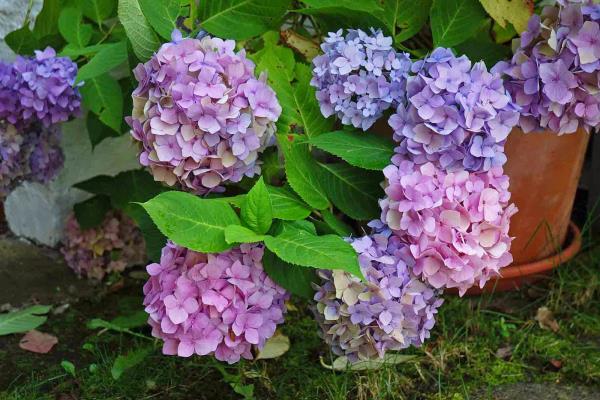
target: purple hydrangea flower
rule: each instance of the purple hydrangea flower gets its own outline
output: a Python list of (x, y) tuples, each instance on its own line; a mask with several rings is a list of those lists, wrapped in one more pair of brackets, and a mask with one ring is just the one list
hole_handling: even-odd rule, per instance
[(31, 130), (25, 137), (25, 146), (30, 146), (29, 161), (29, 172), (26, 179), (44, 184), (46, 184), (56, 177), (62, 168), (64, 161), (64, 157), (62, 149), (60, 145), (61, 141), (61, 132), (59, 126), (52, 126), (48, 128), (41, 127), (35, 131)]
[(49, 47), (42, 51), (36, 51), (35, 57), (18, 57), (12, 66), (0, 65), (0, 79), (3, 87), (0, 91), (0, 119), (5, 119), (20, 129), (38, 121), (46, 127), (66, 120), (79, 113), (81, 98), (78, 87), (75, 81), (77, 73), (77, 65), (66, 57), (56, 57), (56, 52)]
[(23, 141), (23, 137), (18, 132), (14, 126), (0, 121), (0, 200), (6, 197), (15, 185), (23, 175), (24, 164), (21, 152)]
[(488, 72), (483, 61), (472, 66), (467, 56), (455, 57), (449, 49), (437, 48), (426, 59), (414, 62), (411, 69), (414, 75), (408, 76), (407, 89), (408, 102), (399, 102), (395, 113), (389, 118), (389, 124), (394, 130), (394, 139), (402, 143), (397, 151), (411, 157), (416, 163), (438, 162), (443, 169), (465, 169), (471, 171), (488, 170), (505, 164), (504, 146), (505, 140), (512, 128), (518, 122), (518, 113), (513, 106), (510, 96), (505, 89), (500, 75)]
[(560, 0), (559, 7), (547, 6), (542, 11), (541, 16), (535, 15), (531, 17), (526, 31), (522, 33), (511, 63), (501, 62), (495, 66), (494, 70), (505, 74), (506, 86), (516, 103), (521, 109), (519, 124), (525, 132), (548, 129), (560, 134), (571, 133), (581, 128), (588, 131), (600, 123), (600, 88), (597, 77), (600, 67), (600, 6), (589, 1)]
[(242, 358), (253, 359), (252, 347), (263, 348), (267, 340), (274, 335), (277, 325), (283, 322), (286, 309), (285, 302), (288, 297), (287, 292), (272, 281), (262, 269), (263, 245), (246, 244), (218, 254), (208, 254), (195, 252), (168, 242), (162, 251), (161, 262), (146, 266), (150, 277), (144, 288), (146, 311), (149, 315), (149, 323), (152, 327), (152, 335), (164, 341), (163, 354), (188, 357), (194, 354), (201, 355), (214, 354), (217, 360), (235, 363)]
[(371, 28), (370, 34), (360, 30), (349, 30), (345, 37), (342, 30), (330, 34), (321, 46), (324, 54), (314, 58), (311, 85), (317, 88), (316, 94), (322, 114), (326, 117), (336, 114), (343, 124), (366, 130), (394, 103), (404, 96), (407, 73), (410, 67), (410, 61), (407, 54), (395, 51), (392, 46), (392, 38), (383, 35), (381, 31)]
[(244, 51), (234, 52), (235, 42), (206, 36), (201, 39), (180, 39), (176, 33), (173, 42), (163, 44), (151, 60), (136, 67), (134, 73), (139, 83), (133, 94), (133, 116), (127, 119), (132, 128), (132, 137), (141, 143), (140, 163), (149, 167), (156, 180), (164, 182), (171, 186), (179, 183), (183, 189), (200, 194), (224, 190), (222, 184), (227, 181), (238, 182), (245, 176), (253, 176), (260, 172), (258, 156), (272, 141), (276, 122), (281, 112), (275, 93), (265, 82), (264, 75), (259, 79), (254, 78), (254, 64), (246, 56)]
[(78, 276), (100, 281), (107, 275), (113, 272), (121, 272), (127, 267), (142, 264), (145, 260), (145, 244), (140, 230), (131, 219), (119, 211), (109, 211), (100, 226), (88, 229), (81, 229), (73, 213), (68, 218), (65, 230), (64, 244), (61, 250), (69, 267), (73, 269)]
[(377, 220), (370, 224), (376, 228), (371, 235), (351, 240), (352, 245), (358, 254), (359, 263), (367, 283), (341, 270), (328, 271), (324, 270), (318, 271), (322, 281), (320, 285), (315, 285), (315, 314), (321, 328), (321, 334), (336, 355), (347, 356), (351, 362), (384, 357), (387, 350), (399, 350), (412, 346), (420, 346), (428, 338), (435, 323), (435, 315), (443, 300), (438, 298), (440, 292), (419, 280), (411, 271), (415, 263), (408, 246)]
[(405, 243), (409, 244), (410, 251), (415, 260), (413, 272), (436, 288), (457, 288), (462, 296), (470, 286), (478, 284), (482, 287), (489, 278), (498, 275), (500, 269), (511, 263), (509, 225), (510, 218), (516, 211), (516, 207), (510, 203), (509, 180), (500, 166), (481, 172), (469, 172), (465, 170), (449, 172), (441, 169), (433, 163), (417, 164), (402, 154), (396, 154), (392, 159), (393, 164), (383, 170), (388, 184), (385, 189), (386, 197), (379, 202), (382, 209), (381, 220)]

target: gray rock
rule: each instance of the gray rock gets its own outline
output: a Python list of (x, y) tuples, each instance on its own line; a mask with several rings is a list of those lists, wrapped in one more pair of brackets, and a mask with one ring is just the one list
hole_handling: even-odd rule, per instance
[[(21, 27), (25, 19), (30, 0), (0, 0), (0, 40), (0, 60), (11, 61), (14, 59), (14, 54), (4, 42), (3, 38), (9, 33)], [(33, 21), (42, 9), (43, 0), (33, 0), (30, 14), (31, 26), (33, 26)]]
[(92, 151), (83, 117), (62, 125), (63, 135), (63, 148), (65, 155), (65, 165), (58, 177), (46, 186), (36, 183), (25, 183), (14, 190), (5, 200), (5, 214), (10, 230), (16, 235), (28, 238), (44, 245), (55, 246), (62, 238), (66, 218), (71, 211), (74, 204), (90, 197), (88, 193), (72, 188), (73, 184), (89, 179), (98, 175), (115, 175), (123, 171), (139, 168), (135, 148), (128, 134), (115, 138), (109, 138), (103, 141)]

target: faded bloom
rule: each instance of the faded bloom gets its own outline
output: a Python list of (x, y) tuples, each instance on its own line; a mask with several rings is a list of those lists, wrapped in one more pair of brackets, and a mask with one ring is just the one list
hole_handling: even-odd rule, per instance
[(437, 162), (444, 169), (465, 169), (469, 171), (489, 170), (503, 165), (506, 161), (504, 150), (504, 143), (513, 126), (517, 123), (519, 115), (513, 106), (510, 96), (505, 89), (500, 75), (488, 72), (483, 61), (472, 66), (467, 56), (455, 57), (449, 49), (437, 48), (426, 59), (414, 62), (411, 69), (413, 75), (408, 77), (407, 90), (408, 101), (399, 103), (395, 113), (389, 118), (389, 124), (394, 130), (394, 139), (401, 142), (400, 152), (412, 158), (416, 163)]
[(387, 350), (399, 350), (412, 346), (420, 346), (428, 338), (435, 323), (435, 315), (443, 300), (438, 298), (440, 292), (420, 280), (411, 272), (415, 263), (408, 246), (377, 220), (369, 224), (376, 228), (373, 234), (352, 240), (352, 245), (358, 254), (359, 264), (367, 282), (363, 283), (357, 278), (341, 270), (328, 271), (324, 270), (318, 271), (322, 281), (320, 285), (315, 285), (315, 315), (322, 329), (322, 336), (331, 347), (334, 354), (347, 356), (351, 362), (384, 357)]
[(24, 166), (23, 158), (21, 154), (21, 150), (23, 142), (23, 137), (19, 134), (14, 126), (0, 121), (0, 199), (5, 198), (23, 175)]
[(0, 65), (0, 82), (3, 86), (0, 90), (0, 119), (4, 119), (21, 129), (38, 122), (47, 127), (53, 124), (65, 121), (79, 112), (80, 108), (81, 97), (78, 89), (80, 85), (75, 83), (77, 72), (77, 65), (66, 57), (57, 57), (54, 49), (49, 47), (42, 51), (36, 51), (35, 57), (23, 57), (19, 56), (11, 66), (4, 64)]
[(575, 132), (580, 127), (588, 131), (600, 123), (600, 87), (597, 76), (600, 71), (600, 5), (587, 1), (560, 0), (559, 7), (546, 6), (540, 15), (532, 15), (527, 29), (516, 42), (517, 48), (510, 63), (500, 62), (493, 69), (505, 74), (506, 87), (521, 110), (519, 124), (525, 132), (548, 129), (560, 134)]
[(440, 170), (434, 163), (416, 164), (401, 154), (396, 154), (392, 159), (393, 164), (383, 170), (388, 184), (385, 189), (386, 198), (380, 201), (382, 212), (381, 218), (403, 242), (409, 243), (410, 252), (416, 261), (413, 268), (414, 273), (436, 288), (457, 288), (462, 296), (470, 286), (478, 284), (482, 287), (489, 278), (498, 275), (500, 269), (510, 264), (513, 258), (509, 252), (512, 238), (508, 235), (510, 218), (516, 211), (516, 207), (510, 203), (509, 180), (500, 167), (494, 167), (484, 172), (470, 172), (463, 170), (451, 172)]
[(406, 76), (410, 68), (410, 62), (408, 54), (395, 51), (392, 46), (392, 38), (383, 35), (381, 31), (371, 28), (370, 34), (360, 30), (351, 30), (343, 37), (343, 30), (330, 33), (321, 46), (324, 54), (314, 58), (313, 78), (310, 84), (318, 89), (316, 93), (322, 114), (326, 117), (336, 114), (343, 124), (366, 130), (393, 104), (405, 95)]
[(100, 226), (88, 229), (81, 229), (74, 215), (70, 215), (67, 220), (64, 243), (61, 249), (67, 263), (79, 276), (101, 281), (107, 274), (123, 271), (127, 267), (140, 264), (145, 261), (145, 244), (140, 230), (131, 219), (119, 211), (109, 211)]
[(152, 335), (163, 340), (163, 354), (183, 356), (214, 354), (216, 359), (233, 364), (242, 358), (253, 359), (252, 346), (262, 350), (266, 342), (275, 332), (277, 325), (283, 322), (286, 309), (285, 301), (288, 297), (287, 292), (272, 281), (262, 269), (263, 245), (245, 244), (224, 252), (215, 254), (198, 253), (168, 242), (162, 251), (161, 261), (147, 266), (150, 278), (144, 286), (144, 304), (149, 315), (149, 323), (152, 327)]
[(200, 194), (224, 190), (222, 184), (228, 181), (238, 182), (245, 176), (254, 176), (260, 172), (258, 156), (272, 141), (276, 122), (281, 112), (275, 93), (265, 82), (265, 77), (254, 79), (254, 63), (246, 57), (244, 50), (234, 53), (235, 42), (206, 36), (201, 39), (182, 39), (176, 30), (173, 36), (174, 42), (164, 43), (151, 60), (136, 67), (134, 73), (139, 83), (133, 94), (133, 115), (127, 119), (132, 128), (132, 137), (141, 143), (140, 163), (149, 167), (155, 179), (171, 186), (179, 183), (183, 189)]

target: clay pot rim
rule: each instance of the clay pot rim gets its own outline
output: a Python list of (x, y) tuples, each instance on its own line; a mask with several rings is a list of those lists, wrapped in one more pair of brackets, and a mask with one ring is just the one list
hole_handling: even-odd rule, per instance
[(508, 280), (512, 278), (519, 278), (524, 276), (528, 276), (546, 272), (571, 259), (578, 253), (582, 245), (582, 238), (580, 229), (571, 221), (569, 225), (569, 233), (567, 237), (570, 238), (568, 245), (559, 252), (542, 259), (523, 264), (513, 265), (503, 268), (500, 272), (500, 276), (495, 280)]

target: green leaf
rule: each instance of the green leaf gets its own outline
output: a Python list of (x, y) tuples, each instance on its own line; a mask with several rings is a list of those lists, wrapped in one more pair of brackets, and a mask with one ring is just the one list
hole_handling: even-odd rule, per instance
[(10, 33), (9, 32), (4, 39), (6, 43), (14, 53), (18, 54), (25, 55), (30, 55), (34, 54), (34, 50), (39, 48), (37, 39), (35, 36), (27, 26), (23, 27)]
[(103, 195), (97, 195), (82, 202), (75, 204), (73, 208), (76, 219), (82, 229), (90, 229), (99, 226), (103, 221), (107, 212), (111, 210), (111, 206), (110, 197)]
[(148, 336), (132, 331), (129, 329), (108, 321), (98, 318), (94, 318), (87, 323), (87, 328), (92, 329), (98, 329), (109, 330), (117, 332), (126, 333), (133, 336), (148, 340), (155, 340)]
[(67, 360), (63, 360), (60, 364), (64, 371), (74, 377), (76, 376), (76, 369), (75, 365), (71, 362)]
[(390, 13), (387, 15), (394, 15), (394, 26), (401, 29), (399, 32), (394, 31), (395, 41), (398, 43), (402, 42), (412, 37), (420, 31), (427, 21), (429, 16), (429, 11), (433, 0), (387, 0), (386, 3), (392, 3), (394, 8), (395, 13)]
[(334, 235), (315, 236), (301, 229), (288, 228), (277, 236), (267, 236), (264, 241), (267, 248), (284, 261), (296, 265), (321, 269), (338, 269), (346, 271), (362, 279), (363, 277), (358, 264), (357, 255), (352, 246), (344, 241), (341, 237)]
[(291, 229), (293, 231), (300, 229), (305, 231), (313, 235), (317, 235), (316, 227), (311, 221), (305, 220), (297, 220), (295, 221), (275, 221), (271, 230), (269, 234), (276, 236), (286, 231)]
[(354, 166), (366, 169), (381, 171), (389, 164), (394, 151), (395, 146), (393, 142), (372, 134), (362, 132), (348, 131), (334, 131), (317, 136), (310, 139), (310, 144), (327, 152), (341, 158), (345, 161)]
[(72, 7), (67, 7), (61, 11), (58, 22), (58, 27), (61, 34), (67, 41), (75, 46), (82, 48), (88, 44), (92, 35), (92, 26), (88, 24), (84, 24), (82, 21), (82, 13), (80, 9)]
[(84, 65), (80, 68), (77, 77), (77, 81), (83, 81), (97, 77), (112, 70), (127, 60), (127, 45), (125, 41), (122, 41), (103, 48)]
[(160, 43), (156, 35), (149, 25), (142, 11), (140, 4), (138, 0), (119, 0), (118, 7), (118, 17), (121, 22), (130, 41), (135, 55), (142, 61), (147, 61), (159, 47)]
[(226, 241), (230, 244), (239, 243), (253, 243), (260, 242), (264, 240), (264, 235), (260, 235), (249, 229), (243, 226), (239, 225), (230, 225), (225, 228), (225, 237)]
[(342, 356), (335, 359), (332, 365), (328, 365), (324, 363), (323, 359), (321, 359), (321, 363), (325, 368), (337, 371), (351, 371), (372, 370), (376, 370), (388, 365), (394, 365), (408, 362), (416, 359), (416, 355), (407, 355), (390, 352), (382, 358), (378, 358), (371, 360), (360, 360), (354, 363), (350, 362), (346, 356)]
[(93, 45), (82, 48), (77, 47), (72, 44), (67, 44), (58, 54), (62, 56), (74, 58), (81, 56), (89, 56), (97, 53), (101, 50), (111, 46), (114, 44), (108, 43), (101, 44)]
[(301, 141), (301, 137), (297, 135), (279, 135), (278, 141), (283, 151), (285, 158), (285, 169), (288, 181), (290, 185), (294, 190), (303, 200), (314, 208), (319, 209), (324, 209), (329, 206), (329, 202), (327, 198), (326, 192), (322, 185), (322, 172), (320, 167), (311, 156), (307, 143)]
[(267, 186), (271, 201), (273, 213), (273, 218), (285, 220), (300, 220), (306, 218), (311, 212), (310, 207), (299, 198), (293, 191), (286, 187)]
[(36, 37), (40, 38), (58, 33), (58, 21), (63, 5), (61, 0), (43, 0), (43, 8), (35, 19), (35, 24), (33, 32)]
[(334, 31), (340, 28), (346, 27), (351, 28), (363, 28), (378, 27), (387, 28), (384, 17), (385, 12), (377, 0), (307, 0), (303, 1), (308, 7), (295, 10), (297, 12), (318, 17), (320, 22), (328, 29)]
[(149, 260), (153, 262), (158, 262), (161, 257), (161, 252), (167, 241), (167, 239), (159, 230), (145, 210), (139, 205), (133, 205), (126, 210), (126, 214), (134, 220), (141, 231), (144, 239), (146, 250), (146, 255)]
[(27, 332), (28, 331), (36, 328), (46, 322), (47, 318), (44, 314), (47, 314), (50, 310), (52, 306), (39, 305), (35, 305), (22, 310), (0, 314), (0, 336), (15, 333)]
[(241, 208), (241, 217), (243, 222), (256, 233), (261, 234), (265, 234), (269, 229), (271, 225), (273, 217), (273, 214), (270, 195), (261, 176), (257, 181), (252, 189), (248, 193)]
[(312, 282), (317, 282), (317, 278), (313, 269), (300, 267), (288, 263), (282, 260), (269, 250), (265, 249), (262, 261), (264, 269), (268, 276), (279, 285), (293, 294), (310, 300), (314, 295), (314, 290), (311, 285)]
[(116, 0), (83, 0), (82, 5), (82, 10), (84, 15), (94, 21), (98, 23), (102, 22), (112, 15), (116, 5)]
[(359, 220), (367, 220), (378, 217), (381, 211), (378, 204), (379, 199), (382, 198), (384, 193), (379, 184), (384, 178), (382, 174), (376, 172), (361, 170), (344, 163), (336, 164), (321, 164), (322, 170), (324, 171), (322, 184), (332, 202), (344, 213), (354, 219)]
[(508, 58), (510, 55), (511, 50), (509, 46), (505, 46), (494, 42), (490, 37), (487, 29), (482, 29), (473, 37), (465, 42), (455, 46), (456, 54), (466, 54), (473, 63), (483, 60), (487, 66), (491, 67), (501, 60)]
[(151, 354), (153, 348), (147, 347), (132, 351), (125, 355), (119, 355), (115, 361), (111, 369), (111, 374), (114, 380), (118, 380), (126, 370), (130, 369), (136, 366), (142, 362), (147, 356)]
[(154, 222), (162, 233), (178, 245), (200, 252), (220, 252), (232, 247), (226, 242), (224, 231), (227, 226), (240, 224), (239, 218), (228, 203), (222, 201), (202, 199), (191, 194), (175, 191), (169, 191), (160, 194), (152, 199), (142, 204)]
[(118, 137), (120, 134), (109, 127), (102, 122), (96, 114), (92, 113), (88, 113), (86, 117), (86, 125), (89, 138), (93, 149), (97, 145), (105, 139), (109, 137)]
[(335, 215), (328, 210), (323, 210), (321, 213), (324, 221), (331, 229), (334, 233), (344, 237), (352, 236), (353, 232), (352, 228), (343, 222), (338, 219)]
[(150, 24), (154, 29), (162, 38), (170, 41), (172, 32), (176, 27), (176, 22), (180, 12), (181, 4), (181, 0), (162, 0), (158, 1), (154, 0), (138, 0), (143, 13)]
[(107, 74), (105, 74), (87, 80), (80, 90), (83, 98), (83, 103), (93, 112), (98, 115), (100, 120), (106, 125), (117, 132), (121, 131), (121, 125), (123, 105), (123, 98), (119, 83)]
[[(298, 122), (307, 136), (311, 138), (331, 130), (334, 120), (330, 118), (328, 119), (324, 118), (320, 110), (316, 97), (315, 88), (310, 85), (312, 77), (311, 69), (308, 65), (297, 63), (295, 69), (296, 81), (294, 85), (294, 91), (293, 96), (295, 103), (291, 105), (296, 109), (300, 118)], [(290, 105), (282, 104), (282, 108)]]
[(199, 15), (201, 23), (201, 27), (210, 33), (223, 38), (242, 40), (257, 36), (271, 29), (278, 29), (283, 18), (290, 5), (291, 0), (209, 0), (211, 1), (200, 1)]
[(111, 324), (118, 326), (125, 329), (129, 329), (139, 327), (146, 327), (148, 319), (148, 313), (142, 310), (130, 315), (122, 315), (117, 317), (110, 321)]
[(479, 0), (483, 7), (492, 18), (499, 23), (502, 28), (507, 27), (508, 23), (512, 24), (518, 32), (524, 32), (527, 28), (528, 21), (534, 9), (533, 4), (530, 0)]
[(446, 47), (451, 47), (463, 42), (474, 34), (486, 20), (486, 14), (478, 0), (433, 0), (430, 15), (431, 28), (435, 47), (441, 46)]

